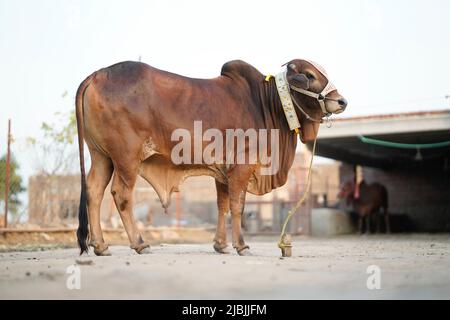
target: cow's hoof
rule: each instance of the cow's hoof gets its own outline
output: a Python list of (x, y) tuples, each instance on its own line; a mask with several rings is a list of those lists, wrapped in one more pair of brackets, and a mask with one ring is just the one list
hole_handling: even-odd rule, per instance
[(101, 242), (91, 241), (89, 244), (89, 246), (93, 247), (95, 255), (100, 256), (111, 256), (111, 254), (108, 248), (108, 246), (105, 242)]
[(227, 245), (220, 244), (216, 242), (215, 242), (213, 247), (216, 252), (222, 254), (229, 254), (230, 252)]
[(101, 250), (94, 249), (94, 253), (98, 256), (111, 256), (111, 254), (107, 246), (105, 249)]
[(150, 248), (151, 247), (147, 247), (143, 249), (139, 252), (138, 253), (142, 255), (143, 254), (151, 254), (152, 252)]
[(237, 247), (236, 249), (237, 253), (241, 256), (252, 256), (252, 253), (250, 251), (248, 246), (243, 246), (245, 247), (238, 249)]
[(136, 247), (132, 248), (139, 254), (151, 254), (150, 245), (143, 243)]

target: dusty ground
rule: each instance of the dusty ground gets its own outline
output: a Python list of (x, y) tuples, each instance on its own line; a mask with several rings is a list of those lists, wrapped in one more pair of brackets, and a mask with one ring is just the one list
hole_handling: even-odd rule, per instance
[[(174, 244), (152, 246), (152, 254), (141, 256), (135, 254), (126, 246), (112, 246), (112, 257), (82, 257), (80, 267), (81, 290), (68, 290), (66, 284), (69, 276), (66, 272), (68, 267), (75, 264), (78, 257), (76, 249), (61, 249), (33, 252), (0, 252), (0, 299), (19, 298), (62, 298), (172, 299), (282, 299), (325, 298), (345, 299), (402, 298), (412, 299), (419, 298), (450, 299), (450, 235), (397, 235), (393, 236), (348, 236), (319, 239), (315, 238), (295, 237), (293, 258), (279, 259), (280, 251), (276, 246), (276, 239), (256, 238), (248, 240), (254, 257), (240, 257), (235, 254), (221, 255), (213, 253), (212, 244)], [(369, 265), (378, 265), (381, 271), (381, 290), (368, 290), (366, 284), (368, 275), (366, 271)]]
[[(65, 248), (76, 247), (77, 242), (76, 237), (76, 228), (46, 229), (37, 228), (32, 230), (26, 229), (0, 229), (0, 252), (21, 251), (33, 251), (46, 249)], [(144, 240), (152, 245), (162, 243), (201, 243), (208, 242), (213, 236), (213, 231), (202, 228), (150, 227), (140, 230)], [(103, 228), (104, 239), (111, 245), (127, 245), (129, 242), (126, 232), (122, 229)]]

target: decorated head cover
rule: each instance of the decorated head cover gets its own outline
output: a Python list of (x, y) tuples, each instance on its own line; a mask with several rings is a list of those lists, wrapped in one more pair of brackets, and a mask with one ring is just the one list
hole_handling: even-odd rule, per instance
[(322, 90), (321, 94), (324, 96), (333, 91), (337, 89), (336, 88), (334, 84), (330, 81), (329, 80), (328, 75), (324, 68), (322, 66), (315, 62), (309, 60), (305, 60), (308, 62), (312, 65), (326, 78), (328, 82), (324, 89)]

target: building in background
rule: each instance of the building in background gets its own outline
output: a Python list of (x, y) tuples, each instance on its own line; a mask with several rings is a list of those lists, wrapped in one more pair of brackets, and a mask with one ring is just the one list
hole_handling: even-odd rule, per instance
[[(217, 219), (216, 193), (214, 179), (206, 176), (188, 178), (180, 187), (180, 193), (173, 193), (171, 205), (166, 215), (153, 188), (143, 179), (139, 177), (134, 190), (134, 214), (141, 227), (148, 225), (159, 226), (177, 225), (184, 226), (215, 226)], [(51, 176), (36, 175), (29, 179), (29, 223), (44, 226), (77, 226), (77, 219), (80, 187), (79, 182), (79, 175)], [(249, 232), (279, 232), (289, 209), (300, 197), (306, 186), (308, 167), (310, 159), (310, 152), (304, 147), (297, 154), (285, 185), (263, 196), (247, 195), (245, 211), (243, 220), (245, 229)], [(339, 163), (315, 166), (313, 170), (311, 195), (291, 222), (289, 232), (309, 234), (311, 209), (316, 206), (334, 202), (338, 191)], [(121, 227), (121, 221), (110, 192), (110, 185), (106, 188), (101, 210), (102, 224), (107, 227)]]
[[(311, 234), (311, 208), (322, 206), (335, 207), (339, 204), (337, 197), (340, 183), (354, 179), (354, 166), (360, 166), (363, 178), (369, 183), (378, 182), (384, 184), (388, 191), (392, 231), (435, 232), (450, 232), (450, 109), (441, 111), (394, 114), (336, 119), (331, 128), (323, 128), (319, 133), (316, 151), (317, 155), (337, 160), (328, 164), (314, 165), (311, 195), (291, 221), (288, 232), (295, 234)], [(209, 177), (193, 177), (186, 180), (180, 188), (181, 192), (173, 194), (168, 214), (164, 212), (154, 190), (147, 182), (139, 178), (134, 191), (135, 207), (135, 217), (141, 225), (215, 226), (217, 219), (215, 181)], [(249, 233), (278, 233), (289, 209), (305, 190), (310, 153), (303, 144), (297, 154), (285, 185), (263, 196), (247, 195), (243, 226)], [(36, 176), (29, 179), (29, 218), (32, 223), (44, 226), (63, 225), (76, 225), (79, 196), (79, 175), (54, 177)], [(121, 223), (108, 187), (102, 205), (102, 222), (105, 226), (118, 227)]]
[(59, 226), (73, 223), (78, 214), (79, 195), (80, 185), (80, 179), (78, 175), (54, 175), (50, 176), (46, 175), (36, 175), (29, 178), (27, 191), (28, 193), (28, 202), (29, 222), (33, 224), (44, 226)]
[(354, 179), (354, 166), (360, 166), (363, 178), (369, 183), (377, 182), (383, 184), (387, 188), (389, 200), (389, 210), (391, 214), (391, 226), (393, 231), (436, 232), (450, 232), (450, 110), (438, 110), (440, 111), (404, 113), (337, 119), (331, 128), (320, 131), (316, 149), (318, 155), (338, 160), (343, 162), (339, 173), (341, 182)]

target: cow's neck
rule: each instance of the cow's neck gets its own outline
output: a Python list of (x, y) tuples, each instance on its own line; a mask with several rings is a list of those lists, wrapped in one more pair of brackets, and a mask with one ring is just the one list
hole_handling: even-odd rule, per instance
[(370, 201), (367, 196), (368, 192), (367, 191), (367, 186), (364, 181), (362, 181), (359, 186), (359, 195), (356, 199), (354, 195), (351, 196), (353, 203), (355, 206), (359, 206), (367, 204)]
[(293, 141), (296, 141), (296, 135), (294, 131), (290, 130), (283, 108), (278, 92), (274, 78), (273, 77), (268, 81), (264, 81), (265, 93), (263, 99), (263, 105), (262, 107), (264, 112), (270, 115), (269, 117), (265, 116), (265, 120), (270, 119), (272, 123), (266, 123), (266, 125), (271, 126), (271, 125), (280, 130), (280, 134), (283, 133), (283, 135), (294, 137)]
[(267, 176), (263, 179), (270, 179), (271, 182), (267, 181), (266, 192), (269, 188), (273, 189), (281, 186), (286, 183), (289, 169), (291, 168), (295, 157), (297, 142), (297, 134), (289, 128), (277, 90), (274, 78), (272, 78), (268, 81), (264, 81), (260, 87), (260, 95), (259, 112), (263, 119), (264, 127), (269, 130), (272, 129), (279, 129), (279, 169), (277, 173), (271, 176)]

